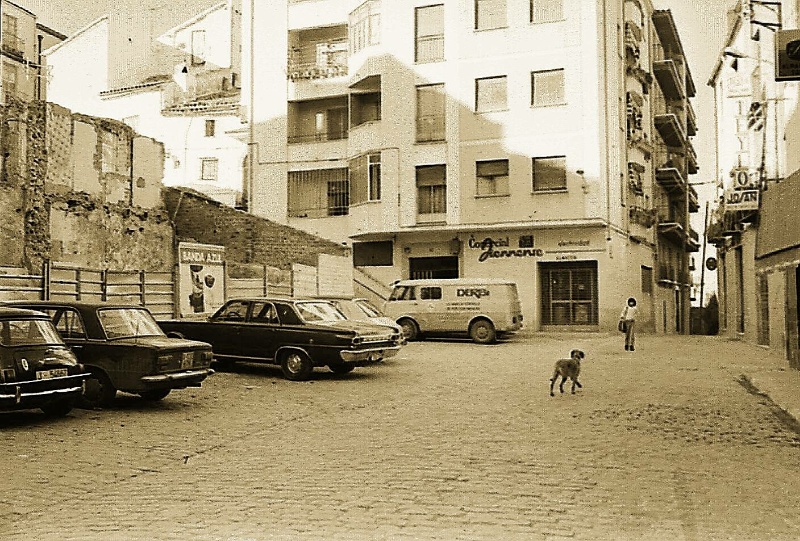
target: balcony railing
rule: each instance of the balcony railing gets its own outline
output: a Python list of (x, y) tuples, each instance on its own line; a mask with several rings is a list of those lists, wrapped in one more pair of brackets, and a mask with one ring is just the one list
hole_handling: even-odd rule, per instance
[(348, 39), (339, 39), (321, 42), (308, 43), (290, 49), (288, 67), (288, 78), (293, 80), (331, 78), (348, 75)]
[(348, 130), (337, 130), (335, 131), (330, 131), (301, 134), (293, 134), (288, 136), (288, 144), (314, 143), (346, 139), (348, 136)]
[(235, 74), (229, 70), (216, 70), (207, 72), (201, 72), (196, 74), (185, 91), (176, 84), (170, 84), (165, 87), (162, 93), (162, 110), (170, 109), (174, 107), (187, 105), (200, 100), (228, 97), (235, 97), (239, 91), (235, 86), (236, 82)]

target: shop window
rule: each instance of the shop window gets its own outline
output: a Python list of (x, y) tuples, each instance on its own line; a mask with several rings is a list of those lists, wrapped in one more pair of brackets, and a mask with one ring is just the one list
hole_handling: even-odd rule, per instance
[(565, 156), (550, 157), (532, 158), (533, 180), (533, 192), (546, 191), (566, 191), (567, 187), (566, 182), (566, 160)]
[(495, 77), (481, 78), (475, 80), (475, 111), (481, 113), (485, 112), (502, 111), (508, 109), (507, 100), (507, 76), (497, 76)]
[(357, 242), (353, 243), (353, 265), (357, 267), (360, 266), (393, 266), (393, 241), (380, 241), (378, 242)]
[(598, 295), (597, 264), (596, 260), (588, 262), (564, 263), (541, 263), (539, 267), (541, 290), (541, 299), (542, 321), (544, 325), (574, 325), (581, 326), (598, 324)]

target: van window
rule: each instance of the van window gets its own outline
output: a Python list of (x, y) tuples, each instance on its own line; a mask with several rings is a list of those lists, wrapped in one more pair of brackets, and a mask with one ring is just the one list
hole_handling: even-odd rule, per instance
[(421, 287), (420, 290), (420, 297), (422, 300), (441, 299), (442, 297), (442, 292), (440, 287)]
[(415, 290), (415, 286), (398, 286), (394, 288), (388, 301), (412, 300), (416, 300)]

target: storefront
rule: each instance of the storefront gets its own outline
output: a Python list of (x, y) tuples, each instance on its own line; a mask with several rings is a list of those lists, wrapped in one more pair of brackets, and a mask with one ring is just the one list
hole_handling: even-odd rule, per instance
[[(434, 231), (396, 234), (393, 244), (393, 258), (383, 260), (384, 265), (365, 267), (372, 276), (384, 283), (406, 278), (495, 278), (512, 280), (517, 283), (527, 328), (535, 330), (582, 331), (610, 330), (616, 328), (616, 323), (626, 299), (631, 296), (640, 300), (640, 314), (643, 326), (652, 327), (653, 300), (652, 247), (627, 241), (619, 234), (608, 242), (606, 228), (599, 226), (583, 226), (546, 229), (525, 228), (472, 231)], [(362, 252), (362, 248), (354, 244), (354, 253)]]

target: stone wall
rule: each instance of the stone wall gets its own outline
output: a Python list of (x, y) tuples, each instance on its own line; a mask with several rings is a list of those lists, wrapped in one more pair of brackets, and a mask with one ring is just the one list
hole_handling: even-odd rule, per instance
[(179, 240), (225, 246), (227, 262), (252, 263), (289, 270), (294, 262), (316, 267), (319, 253), (345, 257), (350, 254), (349, 248), (290, 227), (257, 217), (224, 205), (190, 189), (168, 187), (163, 190), (163, 198), (168, 212), (174, 223)]
[(0, 174), (0, 265), (23, 267), (34, 273), (40, 271), (44, 261), (48, 259), (96, 269), (170, 271), (174, 268), (174, 232), (161, 200), (161, 175), (164, 153), (161, 143), (136, 135), (125, 123), (75, 114), (62, 107), (49, 103), (35, 102), (29, 104), (15, 103), (2, 108), (3, 119), (0, 140), (3, 158)]

